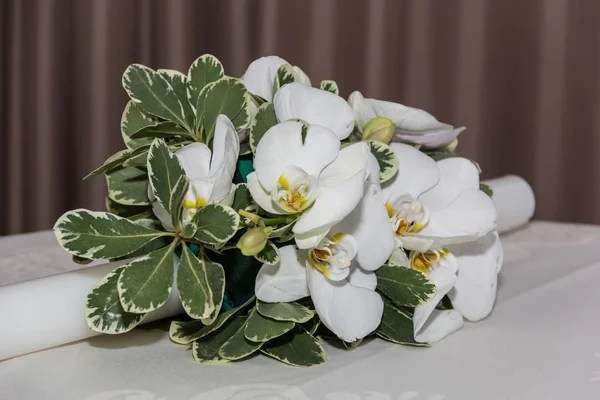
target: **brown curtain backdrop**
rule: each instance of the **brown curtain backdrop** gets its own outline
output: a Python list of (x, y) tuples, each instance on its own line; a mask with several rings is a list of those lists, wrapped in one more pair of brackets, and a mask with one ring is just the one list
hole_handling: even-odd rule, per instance
[(315, 82), (329, 78), (337, 81), (344, 97), (357, 88), (367, 96), (395, 101), (426, 109), (442, 121), (469, 128), (460, 138), (460, 152), (479, 161), (487, 178), (514, 172), (526, 178), (535, 189), (538, 205), (536, 217), (544, 219), (600, 223), (600, 91), (599, 66), (600, 0), (464, 0), (460, 1), (340, 0), (187, 1), (111, 0), (0, 0), (0, 235), (50, 228), (63, 211), (78, 207), (102, 209), (106, 187), (102, 177), (82, 183), (81, 178), (122, 146), (118, 125), (126, 99), (120, 76), (129, 63), (142, 63), (153, 67), (184, 70), (202, 53), (212, 53), (222, 60), (229, 76), (240, 76), (249, 62), (262, 55), (277, 54), (302, 67)]

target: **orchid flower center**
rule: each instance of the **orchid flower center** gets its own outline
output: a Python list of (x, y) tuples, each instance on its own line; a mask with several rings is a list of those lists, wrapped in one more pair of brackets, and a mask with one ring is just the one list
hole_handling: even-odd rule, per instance
[(208, 201), (205, 197), (197, 195), (195, 199), (191, 199), (187, 197), (183, 200), (184, 214), (189, 214), (189, 217), (193, 217), (197, 211), (207, 205)]
[(440, 260), (451, 253), (447, 248), (443, 248), (439, 250), (434, 250), (426, 252), (411, 252), (410, 263), (411, 268), (419, 271), (427, 275), (431, 269), (435, 267)]
[(403, 196), (391, 199), (386, 202), (386, 206), (390, 222), (394, 228), (396, 236), (403, 236), (408, 233), (415, 233), (420, 231), (427, 225), (429, 218), (429, 213), (426, 207), (421, 203), (408, 195)]
[(341, 280), (347, 278), (352, 261), (356, 254), (356, 243), (353, 237), (344, 233), (338, 233), (324, 238), (318, 246), (310, 250), (308, 254), (308, 262), (310, 266), (320, 271), (328, 278), (335, 281)]
[(273, 200), (285, 211), (291, 213), (298, 213), (308, 208), (315, 200), (317, 192), (317, 180), (301, 169), (293, 166), (287, 168), (279, 178), (277, 184), (272, 193)]

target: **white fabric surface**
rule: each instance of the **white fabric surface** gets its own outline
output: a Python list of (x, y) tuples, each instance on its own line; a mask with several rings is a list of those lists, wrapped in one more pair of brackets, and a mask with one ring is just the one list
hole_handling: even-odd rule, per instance
[[(322, 366), (306, 369), (288, 367), (261, 355), (250, 360), (218, 366), (197, 366), (185, 347), (171, 343), (164, 333), (137, 330), (121, 336), (102, 336), (0, 362), (0, 399), (172, 400), (189, 399), (380, 400), (559, 399), (600, 400), (600, 321), (598, 310), (600, 302), (600, 227), (542, 222), (535, 222), (504, 237), (505, 263), (501, 272), (496, 309), (488, 319), (476, 324), (467, 323), (464, 329), (427, 349), (404, 348), (377, 339), (352, 351), (345, 351), (327, 346), (328, 362)], [(14, 241), (12, 248), (16, 251), (19, 243)]]

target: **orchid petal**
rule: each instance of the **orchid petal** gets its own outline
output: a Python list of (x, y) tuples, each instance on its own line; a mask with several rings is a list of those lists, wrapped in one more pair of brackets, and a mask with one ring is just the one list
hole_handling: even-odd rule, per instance
[(332, 228), (332, 232), (343, 232), (354, 237), (358, 246), (358, 252), (356, 258), (360, 266), (367, 271), (374, 271), (384, 264), (390, 256), (394, 248), (394, 231), (389, 219), (385, 205), (385, 199), (382, 192), (369, 182), (364, 184), (364, 194), (358, 206), (345, 218), (338, 224)]
[(292, 119), (300, 119), (312, 125), (319, 125), (331, 129), (340, 141), (348, 137), (352, 131), (354, 124), (354, 114), (352, 109), (344, 99), (330, 92), (307, 86), (297, 82), (282, 86), (275, 95), (273, 102), (278, 121), (286, 121)]
[(327, 225), (322, 227), (309, 231), (305, 233), (298, 233), (294, 234), (294, 238), (297, 246), (301, 249), (311, 249), (317, 247), (320, 242), (324, 239), (331, 229), (331, 225)]
[(414, 132), (402, 130), (396, 130), (394, 136), (394, 141), (414, 144), (427, 148), (434, 149), (444, 147), (458, 137), (458, 135), (467, 128), (463, 127), (455, 128), (451, 126), (435, 130), (418, 132)]
[(306, 259), (306, 251), (300, 251), (293, 245), (280, 247), (280, 261), (275, 265), (264, 264), (259, 271), (256, 279), (255, 290), (257, 299), (266, 302), (288, 302), (298, 300), (308, 296), (309, 292), (307, 284)]
[(410, 261), (405, 251), (402, 248), (396, 247), (390, 256), (389, 262), (393, 264), (399, 266), (405, 267), (409, 267), (410, 265)]
[(419, 197), (419, 201), (423, 204), (427, 206), (430, 211), (439, 210), (444, 208), (453, 202), (464, 190), (471, 189), (479, 189), (479, 171), (476, 165), (471, 161), (465, 158), (459, 157), (453, 157), (436, 162), (441, 175), (439, 181), (436, 186)]
[(357, 265), (353, 265), (348, 279), (349, 283), (354, 286), (371, 290), (375, 290), (377, 286), (377, 276), (372, 272), (367, 271), (361, 268)]
[(367, 171), (367, 180), (379, 189), (381, 189), (380, 172), (380, 167), (378, 162), (375, 156), (371, 152), (369, 155), (369, 159)]
[(462, 192), (459, 197), (444, 209), (431, 212), (428, 224), (420, 231), (414, 234), (416, 236), (434, 240), (433, 247), (438, 248), (451, 244), (460, 243), (471, 241), (485, 235), (495, 228), (496, 212), (494, 205), (490, 197), (478, 189), (469, 189)]
[(286, 214), (289, 213), (279, 208), (273, 201), (270, 193), (265, 190), (260, 183), (256, 172), (251, 172), (247, 177), (247, 182), (248, 188), (254, 201), (263, 209), (268, 212), (274, 214)]
[(401, 239), (403, 249), (410, 250), (420, 252), (426, 252), (432, 248), (434, 241), (431, 239), (415, 236), (409, 233), (410, 234), (405, 234)]
[(210, 179), (203, 179), (197, 178), (191, 180), (188, 189), (185, 196), (185, 200), (187, 200), (193, 203), (197, 203), (199, 198), (203, 199), (205, 203), (204, 205), (208, 204), (212, 196), (214, 187), (214, 182)]
[(282, 65), (287, 64), (287, 61), (277, 56), (269, 56), (265, 57), (262, 57), (252, 62), (248, 67), (244, 74), (241, 78), (247, 90), (271, 102), (273, 98), (273, 87), (278, 68)]
[(415, 334), (415, 341), (423, 343), (429, 342), (431, 343), (436, 342), (456, 331), (460, 330), (464, 325), (464, 320), (462, 315), (456, 310), (440, 310), (434, 309), (425, 324), (421, 329), (419, 333)]
[(377, 117), (374, 111), (370, 105), (366, 103), (365, 99), (359, 91), (355, 91), (349, 96), (348, 101), (352, 108), (354, 113), (358, 130), (362, 133), (364, 126), (372, 119)]
[(436, 294), (430, 301), (423, 305), (416, 307), (414, 312), (413, 321), (415, 335), (415, 339), (429, 317), (438, 304), (442, 299), (452, 288), (456, 280), (457, 262), (456, 258), (451, 253), (441, 258), (439, 262), (434, 267), (428, 277), (431, 282), (436, 286)]
[(340, 338), (350, 343), (363, 338), (373, 332), (379, 326), (383, 312), (383, 303), (379, 294), (371, 289), (355, 286), (345, 280), (336, 282), (329, 280), (319, 271), (313, 268), (307, 268), (308, 283), (313, 303), (322, 323)]
[(289, 121), (275, 125), (267, 131), (257, 146), (254, 162), (254, 167), (260, 182), (266, 191), (271, 192), (277, 183), (278, 179), (287, 166), (295, 165), (301, 168), (310, 175), (318, 177), (322, 170), (335, 159), (339, 151), (339, 141), (333, 132), (320, 126), (309, 126), (303, 144), (302, 137), (303, 124), (293, 121)]
[(199, 178), (208, 178), (210, 175), (210, 171), (211, 151), (204, 143), (195, 142), (184, 147), (177, 151), (175, 154), (183, 168), (188, 178), (192, 179)]
[(450, 250), (457, 258), (459, 267), (457, 280), (453, 289), (448, 294), (454, 307), (458, 311), (467, 319), (471, 321), (477, 321), (489, 315), (493, 308), (496, 296), (497, 284), (497, 276), (503, 261), (503, 251), (498, 233), (494, 231), (474, 242), (451, 246)]
[(172, 223), (170, 214), (164, 208), (157, 200), (152, 203), (152, 210), (154, 214), (159, 220), (164, 228), (168, 231), (172, 232), (176, 231)]
[(421, 109), (415, 108), (392, 102), (373, 99), (365, 99), (365, 101), (373, 110), (377, 116), (389, 118), (396, 126), (396, 130), (419, 132), (423, 131), (447, 129), (454, 128), (450, 125), (439, 122), (434, 116)]
[(240, 149), (239, 138), (234, 126), (227, 116), (222, 114), (217, 117), (212, 147), (213, 148), (210, 169), (211, 177), (216, 175), (223, 168), (233, 177), (235, 172)]
[(388, 198), (394, 195), (410, 194), (414, 199), (418, 198), (421, 194), (433, 188), (438, 182), (440, 178), (440, 172), (437, 163), (431, 158), (415, 148), (411, 146), (399, 143), (391, 143), (390, 146), (397, 155), (399, 163), (399, 169), (396, 175), (382, 185), (383, 190)]

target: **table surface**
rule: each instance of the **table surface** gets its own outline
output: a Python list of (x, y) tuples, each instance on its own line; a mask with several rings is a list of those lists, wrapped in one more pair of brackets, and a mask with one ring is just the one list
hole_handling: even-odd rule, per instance
[[(490, 317), (479, 323), (467, 323), (465, 328), (427, 349), (401, 347), (377, 339), (350, 352), (325, 345), (329, 361), (322, 366), (306, 369), (288, 367), (261, 355), (246, 361), (216, 366), (195, 365), (189, 350), (173, 343), (161, 332), (138, 330), (120, 336), (103, 336), (0, 362), (0, 399), (173, 400), (186, 399), (381, 400), (594, 399), (600, 399), (600, 320), (598, 310), (600, 302), (600, 227), (542, 222), (535, 222), (520, 230), (504, 236), (505, 263), (501, 272), (496, 308)], [(32, 235), (0, 238), (0, 282), (9, 283), (28, 278), (34, 271), (20, 251), (31, 246)], [(47, 232), (35, 234), (41, 249), (36, 269), (55, 258), (64, 258)], [(16, 255), (21, 261), (17, 268), (5, 265)]]

